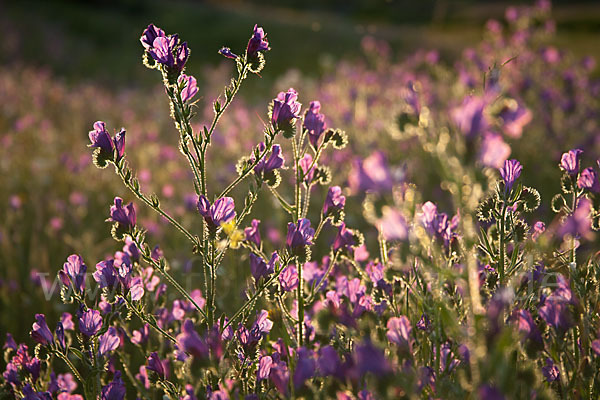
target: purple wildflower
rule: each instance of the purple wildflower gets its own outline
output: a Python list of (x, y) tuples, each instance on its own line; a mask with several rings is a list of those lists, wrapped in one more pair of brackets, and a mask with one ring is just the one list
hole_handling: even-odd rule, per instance
[(299, 165), (301, 173), (302, 178), (306, 185), (310, 185), (315, 177), (316, 168), (316, 164), (317, 163), (313, 164), (313, 158), (308, 152), (303, 158), (299, 160)]
[[(262, 175), (266, 177), (274, 171), (282, 167), (285, 161), (285, 160), (281, 153), (281, 146), (276, 144), (272, 146), (271, 154), (268, 158), (264, 157), (260, 160), (258, 162), (254, 168), (254, 172), (259, 175), (263, 174)], [(266, 147), (263, 141), (259, 145), (259, 152), (263, 153)], [(252, 162), (255, 162), (254, 155), (252, 157)]]
[(147, 360), (147, 364), (146, 369), (155, 372), (161, 379), (165, 379), (169, 377), (169, 372), (164, 362), (160, 360), (157, 352), (152, 352)]
[(63, 269), (59, 271), (59, 276), (63, 284), (67, 287), (72, 287), (81, 294), (85, 288), (85, 275), (87, 270), (87, 266), (83, 263), (83, 259), (79, 255), (73, 254), (67, 258), (67, 262), (64, 262)]
[(515, 310), (514, 315), (515, 320), (516, 318), (517, 327), (524, 340), (530, 340), (542, 345), (542, 338), (541, 334), (532, 317), (529, 311), (521, 309), (522, 310)]
[(268, 264), (261, 257), (254, 254), (255, 253), (250, 253), (250, 264), (252, 276), (254, 277), (255, 281), (258, 281), (260, 278), (268, 276), (274, 272), (275, 264), (279, 258), (278, 253), (274, 251)]
[(550, 383), (555, 381), (559, 378), (560, 374), (560, 372), (557, 366), (556, 366), (551, 358), (546, 358), (546, 364), (542, 369), (542, 373), (546, 379)]
[(389, 241), (398, 240), (405, 240), (408, 235), (408, 226), (406, 220), (402, 214), (397, 210), (388, 206), (384, 206), (382, 209), (382, 218), (379, 220), (378, 227), (384, 238)]
[(386, 335), (389, 340), (407, 351), (411, 351), (412, 337), (411, 339), (412, 328), (411, 324), (407, 317), (403, 316), (398, 317), (393, 317), (388, 320), (387, 325), (387, 331)]
[(260, 220), (256, 219), (252, 219), (251, 226), (244, 229), (245, 239), (246, 241), (254, 243), (257, 247), (261, 247), (261, 237), (259, 229)]
[(33, 340), (40, 344), (47, 345), (54, 342), (54, 338), (50, 330), (47, 325), (44, 314), (35, 314), (36, 322), (32, 326), (31, 336)]
[(99, 284), (101, 288), (113, 287), (117, 280), (117, 276), (115, 270), (114, 263), (113, 259), (99, 262), (96, 266), (96, 270), (93, 275), (94, 280)]
[(384, 153), (380, 151), (376, 151), (364, 160), (355, 159), (348, 177), (348, 183), (353, 193), (361, 193), (365, 191), (380, 192), (387, 192), (391, 191), (394, 183), (391, 172), (389, 169)]
[(87, 336), (90, 337), (98, 333), (102, 326), (103, 321), (99, 311), (91, 309), (89, 309), (80, 316), (79, 321), (79, 328), (82, 333)]
[(117, 349), (121, 343), (120, 338), (115, 328), (111, 326), (106, 332), (99, 337), (99, 349), (98, 347), (99, 356), (101, 357), (110, 352)]
[(354, 353), (356, 367), (358, 368), (358, 372), (361, 377), (368, 373), (372, 373), (373, 375), (380, 376), (388, 374), (391, 369), (387, 360), (385, 359), (384, 352), (380, 349), (374, 346), (369, 340), (364, 343), (356, 346)]
[(257, 380), (259, 381), (263, 380), (268, 379), (271, 371), (271, 367), (273, 363), (273, 360), (271, 356), (264, 356), (260, 358), (259, 364), (257, 372)]
[(153, 59), (162, 64), (169, 67), (173, 67), (175, 63), (173, 52), (179, 40), (177, 35), (172, 35), (167, 37), (165, 36), (159, 36), (155, 38), (152, 44), (152, 47), (148, 49), (149, 53)]
[(180, 86), (183, 85), (183, 89), (181, 91), (181, 98), (184, 103), (190, 100), (197, 94), (199, 90), (197, 84), (196, 78), (190, 75), (183, 74), (178, 77), (178, 83)]
[(176, 337), (177, 345), (180, 350), (190, 354), (195, 357), (200, 358), (207, 358), (209, 353), (208, 345), (198, 334), (194, 328), (193, 322), (189, 319), (183, 322), (181, 329), (181, 333)]
[(239, 57), (231, 51), (230, 48), (227, 47), (223, 47), (217, 52), (227, 58), (232, 59), (236, 59)]
[(246, 53), (248, 59), (252, 59), (257, 58), (258, 52), (270, 50), (268, 41), (265, 33), (262, 27), (258, 27), (258, 25), (254, 26), (253, 34), (249, 41), (247, 46)]
[(522, 165), (517, 160), (514, 159), (505, 161), (503, 168), (500, 169), (500, 173), (505, 184), (505, 190), (509, 193), (512, 187), (515, 182), (520, 176), (522, 169)]
[(270, 379), (275, 386), (282, 395), (287, 396), (288, 392), (289, 372), (288, 368), (286, 363), (282, 361), (277, 361), (271, 368)]
[(153, 46), (154, 40), (158, 37), (165, 37), (165, 32), (161, 29), (157, 27), (150, 23), (144, 31), (141, 37), (140, 36), (140, 41), (146, 50), (150, 50)]
[(89, 136), (91, 143), (90, 147), (95, 148), (100, 148), (102, 152), (112, 155), (114, 148), (114, 144), (113, 140), (110, 135), (106, 129), (106, 125), (103, 121), (98, 121), (93, 124), (94, 130), (89, 132)]
[(215, 203), (211, 205), (207, 198), (203, 195), (200, 195), (197, 205), (199, 211), (202, 216), (211, 229), (215, 230), (224, 223), (227, 223), (234, 219), (236, 215), (234, 201), (232, 197), (225, 197), (218, 199)]
[(328, 345), (321, 348), (319, 352), (319, 357), (317, 361), (319, 371), (322, 376), (335, 376), (340, 377), (341, 361), (339, 356), (336, 350), (332, 346)]
[[(114, 150), (117, 149), (117, 158), (113, 161), (117, 162), (124, 156), (124, 152), (126, 131), (123, 129), (116, 133), (113, 139), (106, 129), (106, 125), (103, 121), (98, 121), (93, 124), (94, 130), (89, 132), (89, 136), (91, 143), (89, 147), (99, 149), (99, 155), (103, 159), (110, 159), (112, 162), (114, 155)], [(96, 161), (99, 161), (98, 157), (96, 155)], [(101, 162), (98, 165), (103, 166)]]
[(587, 189), (595, 193), (600, 193), (600, 183), (598, 180), (598, 176), (596, 172), (593, 168), (590, 167), (583, 170), (580, 175), (577, 181), (577, 186), (583, 189)]
[(501, 135), (493, 134), (490, 133), (485, 135), (482, 141), (479, 153), (479, 161), (485, 166), (493, 168), (501, 168), (506, 160), (507, 160), (511, 152), (511, 147), (503, 140)]
[(561, 160), (560, 167), (571, 176), (575, 176), (578, 174), (580, 167), (580, 157), (584, 150), (578, 149), (574, 149), (562, 154)]
[(354, 232), (351, 230), (346, 228), (346, 224), (343, 222), (341, 222), (338, 228), (338, 231), (333, 244), (333, 250), (336, 251), (343, 249), (350, 252), (353, 245), (354, 247), (357, 243)]
[(296, 389), (300, 388), (308, 378), (309, 379), (314, 376), (316, 368), (316, 363), (313, 356), (312, 351), (309, 350), (303, 347), (302, 347), (297, 350), (298, 357), (296, 367), (294, 371), (293, 380), (294, 385)]
[(328, 189), (327, 195), (324, 203), (322, 212), (324, 217), (327, 217), (335, 213), (338, 213), (344, 209), (346, 197), (342, 195), (342, 189), (338, 186), (333, 186)]
[(303, 124), (304, 128), (307, 130), (308, 134), (309, 141), (315, 149), (318, 147), (318, 142), (320, 137), (327, 127), (325, 120), (325, 116), (322, 114), (320, 112), (321, 105), (319, 101), (311, 101), (309, 107), (310, 108), (306, 111)]
[(577, 202), (577, 206), (573, 214), (567, 217), (563, 225), (559, 228), (557, 232), (559, 236), (564, 236), (568, 234), (574, 237), (578, 237), (579, 236), (587, 238), (591, 238), (593, 234), (591, 227), (591, 223), (590, 214), (592, 210), (592, 204), (590, 200), (586, 198), (580, 198)]
[(121, 372), (117, 370), (114, 374), (113, 381), (106, 386), (102, 387), (101, 394), (101, 400), (124, 400), (126, 393), (126, 388), (121, 378)]
[(292, 87), (286, 92), (280, 92), (273, 102), (271, 113), (271, 121), (273, 128), (277, 131), (281, 130), (290, 131), (295, 120), (295, 119), (299, 118), (300, 114), (301, 103), (297, 102), (298, 94)]
[(311, 224), (309, 219), (304, 218), (298, 220), (297, 224), (292, 223), (288, 223), (288, 228), (286, 240), (286, 244), (288, 248), (294, 252), (306, 246), (313, 245), (312, 241), (314, 237), (315, 232), (313, 228), (311, 228)]
[(279, 280), (282, 290), (287, 291), (292, 291), (298, 287), (299, 281), (297, 270), (294, 265), (289, 265), (284, 268), (279, 277)]
[(111, 206), (110, 211), (110, 219), (108, 220), (118, 223), (121, 229), (130, 230), (134, 228), (136, 224), (136, 212), (132, 202), (130, 202), (127, 206), (123, 207), (123, 200), (119, 197), (114, 197), (114, 205)]
[(65, 341), (64, 327), (62, 323), (59, 321), (55, 330), (56, 340), (60, 347), (60, 348), (64, 350), (66, 348)]
[(465, 136), (472, 137), (485, 132), (489, 126), (489, 122), (488, 117), (485, 113), (485, 107), (487, 106), (487, 102), (481, 97), (473, 96), (469, 96), (464, 99), (462, 105), (451, 111), (451, 117), (458, 128)]

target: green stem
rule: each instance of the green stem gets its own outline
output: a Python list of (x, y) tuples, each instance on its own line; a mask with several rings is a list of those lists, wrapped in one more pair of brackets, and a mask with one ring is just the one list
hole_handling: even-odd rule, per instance
[(65, 362), (75, 377), (85, 386), (85, 382), (82, 378), (78, 371), (68, 358), (68, 356), (58, 351), (56, 351), (56, 355)]
[(195, 246), (199, 243), (195, 237), (178, 222), (174, 219), (167, 213), (158, 205), (154, 205), (151, 199), (142, 193), (139, 188), (135, 188), (131, 183), (131, 181), (125, 178), (125, 174), (124, 167), (125, 163), (123, 162), (120, 167), (116, 164), (116, 169), (119, 176), (120, 176), (127, 188), (129, 188), (134, 195), (139, 199), (166, 219), (175, 227), (189, 239)]
[[(203, 317), (206, 319), (207, 317), (205, 313), (192, 297), (187, 292), (159, 263), (150, 256), (149, 256), (142, 251), (141, 253), (144, 260), (153, 265), (154, 269), (158, 270), (165, 279), (178, 291), (189, 301), (190, 301)], [(134, 239), (136, 244), (141, 251), (143, 249), (142, 244), (138, 240)]]
[(284, 267), (282, 266), (278, 272), (276, 273), (257, 290), (251, 298), (244, 303), (244, 304), (224, 326), (223, 329), (224, 330), (230, 326), (234, 321), (238, 319), (247, 308), (261, 295), (263, 291), (271, 285), (279, 276)]
[(505, 246), (504, 242), (505, 238), (505, 223), (507, 207), (506, 203), (507, 199), (505, 197), (503, 204), (501, 215), (500, 224), (500, 236), (499, 240), (500, 240), (499, 244), (500, 250), (499, 248), (500, 253), (499, 268), (499, 278), (500, 286), (504, 285), (505, 275)]

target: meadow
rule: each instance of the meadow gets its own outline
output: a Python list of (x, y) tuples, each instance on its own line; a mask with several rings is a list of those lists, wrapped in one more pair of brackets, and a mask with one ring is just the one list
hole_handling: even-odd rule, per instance
[[(76, 24), (96, 6), (78, 5), (39, 6), (30, 16), (36, 27), (27, 34), (13, 23), (24, 16), (25, 6), (5, 5), (0, 83), (0, 332), (4, 341), (0, 398), (52, 399), (197, 398), (223, 399), (318, 398), (357, 399), (402, 398), (597, 398), (600, 390), (599, 251), (596, 231), (600, 228), (600, 84), (594, 35), (569, 30), (569, 9), (541, 0), (536, 5), (490, 8), (494, 18), (452, 14), (451, 21), (482, 20), (466, 27), (395, 26), (375, 9), (360, 9), (376, 22), (354, 24), (350, 5), (337, 24), (327, 24), (328, 10), (287, 11), (276, 7), (179, 3), (177, 12), (158, 2), (132, 6), (122, 20), (108, 8), (96, 7), (97, 17), (83, 27)], [(405, 17), (419, 19), (420, 8)]]

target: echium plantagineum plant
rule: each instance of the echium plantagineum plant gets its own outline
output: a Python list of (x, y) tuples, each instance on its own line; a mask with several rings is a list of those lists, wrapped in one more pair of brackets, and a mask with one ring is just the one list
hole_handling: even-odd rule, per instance
[[(328, 127), (327, 105), (314, 100), (304, 110), (294, 89), (280, 92), (269, 106), (262, 141), (236, 163), (237, 176), (225, 187), (207, 187), (212, 168), (207, 161), (216, 127), (247, 78), (262, 71), (270, 47), (264, 30), (256, 25), (245, 50), (238, 55), (225, 46), (217, 52), (236, 64), (237, 75), (212, 104), (213, 120), (199, 130), (192, 127), (198, 84), (185, 68), (191, 49), (178, 38), (150, 24), (141, 36), (145, 66), (160, 71), (179, 138), (179, 147), (190, 168), (200, 229), (193, 231), (164, 210), (157, 195), (145, 193), (127, 159), (124, 128), (112, 135), (104, 122), (93, 123), (89, 136), (95, 164), (102, 169), (110, 165), (135, 197), (174, 226), (188, 243), (203, 277), (202, 287), (184, 288), (160, 247), (150, 243), (133, 203), (116, 196), (106, 215), (120, 249), (90, 269), (80, 255), (70, 255), (58, 273), (63, 303), (74, 313), (64, 312), (59, 321), (47, 321), (44, 314), (37, 314), (31, 330), (34, 351), (7, 336), (0, 398), (51, 399), (106, 399), (143, 398), (198, 399), (336, 398), (343, 399), (406, 398), (597, 398), (600, 392), (600, 342), (598, 314), (600, 267), (593, 251), (593, 239), (600, 220), (600, 185), (596, 168), (581, 169), (582, 150), (570, 150), (560, 160), (562, 191), (550, 203), (559, 216), (550, 224), (530, 220), (542, 202), (537, 190), (522, 184), (530, 166), (502, 154), (484, 171), (492, 184), (487, 193), (475, 184), (477, 171), (461, 162), (461, 139), (450, 147), (451, 134), (472, 135), (473, 122), (484, 107), (473, 98), (466, 102), (456, 126), (439, 124), (415, 102), (419, 142), (438, 167), (457, 210), (450, 215), (443, 211), (444, 201), (422, 201), (418, 189), (390, 167), (384, 151), (376, 151), (364, 160), (355, 160), (348, 178), (350, 192), (328, 184), (333, 177), (322, 159), (328, 148), (343, 149), (348, 140), (343, 131)], [(226, 260), (246, 258), (246, 284), (242, 306), (232, 312), (222, 306), (231, 294), (218, 292), (218, 283), (234, 265)], [(269, 196), (288, 219), (280, 247), (251, 211), (259, 196)], [(362, 214), (376, 228), (379, 251), (371, 257), (360, 233), (351, 226), (358, 218), (346, 205), (348, 193), (366, 193)], [(324, 200), (315, 202), (318, 185), (324, 186)], [(245, 193), (242, 201), (233, 198), (240, 192)]]

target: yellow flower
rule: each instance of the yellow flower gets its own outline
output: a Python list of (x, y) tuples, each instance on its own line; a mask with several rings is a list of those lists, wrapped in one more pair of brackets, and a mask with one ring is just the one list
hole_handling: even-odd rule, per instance
[(236, 229), (236, 225), (235, 218), (229, 222), (221, 225), (223, 232), (227, 235), (230, 242), (230, 246), (235, 249), (240, 247), (240, 242), (245, 238), (243, 231)]

